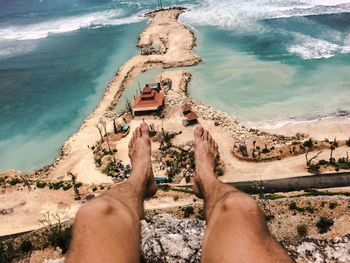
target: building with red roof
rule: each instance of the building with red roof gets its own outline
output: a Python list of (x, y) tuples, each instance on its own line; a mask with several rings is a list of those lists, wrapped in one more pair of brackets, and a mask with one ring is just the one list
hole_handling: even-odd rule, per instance
[(158, 92), (153, 89), (150, 87), (146, 86), (140, 94), (140, 95), (136, 96), (135, 99), (133, 107), (133, 111), (134, 115), (149, 112), (156, 111), (160, 109), (163, 106), (164, 102), (164, 95), (162, 92)]

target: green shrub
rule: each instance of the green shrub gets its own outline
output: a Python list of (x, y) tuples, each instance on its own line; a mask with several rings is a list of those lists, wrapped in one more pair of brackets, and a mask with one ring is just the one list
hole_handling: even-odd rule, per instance
[(304, 212), (305, 210), (305, 208), (300, 207), (299, 208), (295, 202), (291, 202), (289, 206), (290, 211), (291, 210), (295, 210), (299, 212)]
[(270, 152), (270, 150), (266, 148), (264, 148), (261, 152), (264, 154), (266, 154)]
[(292, 210), (296, 210), (298, 208), (295, 202), (291, 202), (289, 205), (289, 209)]
[(346, 141), (346, 145), (350, 147), (350, 137), (349, 140)]
[(320, 166), (319, 164), (315, 164), (309, 163), (308, 166), (308, 172), (312, 174), (316, 175), (320, 174)]
[(339, 205), (335, 202), (331, 202), (329, 205), (330, 210), (331, 209), (334, 209)]
[(13, 186), (17, 185), (18, 184), (24, 182), (22, 180), (16, 177), (14, 179), (13, 177), (10, 181), (10, 185)]
[(157, 133), (157, 132), (153, 130), (154, 131), (149, 131), (149, 137), (154, 137)]
[(204, 209), (202, 208), (201, 207), (198, 211), (198, 212), (196, 216), (197, 219), (201, 220), (205, 220), (205, 218)]
[(339, 169), (337, 170), (344, 169), (342, 170), (346, 170), (350, 169), (350, 162), (339, 162), (335, 164), (335, 167)]
[(275, 216), (270, 214), (266, 214), (264, 217), (266, 222), (268, 222), (274, 219), (275, 217)]
[(60, 247), (62, 250), (62, 252), (63, 254), (67, 252), (72, 236), (72, 227), (69, 227), (65, 228), (60, 225), (58, 225), (51, 228), (48, 238), (50, 245), (56, 248), (56, 247)]
[(314, 207), (308, 206), (304, 208), (306, 209), (305, 210), (310, 213), (314, 213), (315, 209)]
[(187, 218), (194, 214), (194, 208), (191, 206), (185, 206), (187, 207), (183, 207), (182, 210), (184, 214), (184, 217)]
[(71, 187), (72, 189), (72, 184), (68, 182), (67, 182), (62, 186), (64, 187), (62, 187), (64, 191), (66, 191), (70, 189)]
[(327, 165), (330, 163), (328, 161), (324, 160), (319, 160), (318, 164), (321, 165)]
[(312, 138), (309, 139), (305, 141), (304, 140), (303, 146), (306, 148), (312, 149), (314, 146), (314, 140), (313, 142)]
[(4, 263), (13, 262), (13, 260), (17, 257), (16, 253), (14, 249), (13, 240), (6, 240), (8, 241), (0, 242), (0, 263)]
[(112, 160), (102, 172), (109, 176), (110, 176), (114, 177), (116, 174), (116, 166), (114, 162)]
[(162, 190), (166, 192), (170, 190), (170, 186), (167, 184), (161, 184), (163, 185), (158, 185), (158, 189)]
[(304, 237), (307, 236), (308, 232), (307, 226), (305, 224), (301, 224), (297, 226), (297, 232), (300, 237)]
[(43, 181), (37, 181), (36, 184), (37, 188), (43, 188), (47, 186), (47, 183)]
[(59, 190), (59, 189), (64, 187), (64, 183), (63, 181), (59, 181), (57, 182), (53, 182), (49, 183), (49, 189), (58, 190)]
[(5, 182), (5, 178), (4, 177), (0, 177), (0, 185), (4, 184)]
[(26, 240), (24, 240), (20, 245), (20, 249), (23, 253), (27, 253), (33, 250), (33, 246), (31, 242), (32, 241)]
[(320, 218), (316, 224), (317, 229), (320, 234), (328, 232), (333, 224), (334, 224), (334, 220), (332, 218), (328, 217), (320, 217)]
[(263, 199), (268, 200), (278, 200), (276, 199), (286, 198), (286, 196), (278, 194), (266, 194)]
[(102, 161), (101, 158), (96, 158), (94, 159), (97, 166), (101, 166)]

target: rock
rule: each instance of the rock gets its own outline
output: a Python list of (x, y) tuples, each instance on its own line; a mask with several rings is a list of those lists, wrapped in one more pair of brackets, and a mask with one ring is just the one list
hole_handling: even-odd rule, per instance
[(142, 230), (141, 229), (142, 240), (141, 244), (142, 250), (142, 256), (145, 262), (180, 262), (178, 263), (187, 262), (200, 262), (200, 246), (204, 229), (204, 222), (198, 219), (192, 220), (189, 219), (181, 220), (167, 214), (161, 214), (153, 217), (150, 222), (143, 221), (141, 222)]
[[(310, 239), (301, 243), (301, 244), (296, 247), (297, 257), (297, 262), (342, 262), (340, 263), (350, 262), (350, 249), (349, 251), (350, 244), (349, 240), (350, 234), (342, 237), (337, 237), (333, 239), (324, 240)], [(290, 251), (294, 249), (289, 249)]]
[(193, 147), (189, 145), (185, 145), (182, 149), (183, 151), (187, 152), (191, 150), (192, 148)]

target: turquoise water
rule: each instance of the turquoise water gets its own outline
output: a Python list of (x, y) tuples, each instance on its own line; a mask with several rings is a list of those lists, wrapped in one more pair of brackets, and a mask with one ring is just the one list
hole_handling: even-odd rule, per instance
[(66, 139), (79, 128), (83, 120), (93, 109), (100, 99), (109, 81), (113, 78), (116, 69), (137, 52), (135, 46), (124, 41), (124, 37), (135, 44), (137, 36), (144, 26), (144, 22), (131, 25), (126, 25), (115, 28), (101, 28), (93, 30), (85, 30), (72, 34), (68, 33), (64, 36), (48, 38), (40, 42), (38, 47), (39, 51), (28, 53), (24, 56), (13, 57), (9, 60), (3, 60), (0, 64), (0, 78), (7, 80), (0, 83), (0, 90), (7, 95), (0, 97), (1, 110), (0, 153), (1, 159), (0, 170), (18, 167), (23, 170), (28, 170), (40, 166), (53, 160), (57, 155), (58, 151)]
[(350, 111), (350, 56), (346, 54), (327, 59), (307, 60), (293, 54), (289, 54), (279, 45), (262, 49), (260, 44), (253, 47), (247, 47), (246, 43), (252, 45), (252, 41), (241, 37), (241, 39), (232, 33), (209, 26), (196, 27), (199, 44), (196, 50), (204, 59), (204, 63), (192, 69), (193, 77), (189, 87), (190, 95), (195, 98), (204, 101), (225, 111), (244, 122), (252, 124), (281, 121), (288, 119), (301, 120), (329, 116), (343, 110)]
[[(255, 125), (291, 120), (299, 120), (336, 115), (338, 111), (350, 111), (350, 78), (348, 73), (350, 69), (350, 0), (229, 0), (225, 1), (205, 0), (188, 1), (184, 0), (163, 0), (164, 6), (179, 5), (190, 7), (191, 11), (181, 16), (181, 20), (192, 27), (198, 38), (196, 52), (204, 58), (204, 63), (190, 69), (193, 73), (193, 79), (190, 85), (190, 95), (226, 111), (243, 122)], [(98, 103), (108, 82), (112, 79), (116, 69), (138, 51), (135, 46), (139, 32), (147, 25), (142, 15), (149, 10), (156, 8), (157, 1), (85, 0), (5, 0), (0, 3), (0, 171), (11, 168), (29, 171), (52, 162), (66, 139), (78, 129), (84, 119)], [(117, 107), (117, 112), (125, 108), (125, 100), (132, 97), (138, 89), (138, 81), (142, 87), (145, 82), (153, 82), (154, 75), (158, 75), (161, 71), (155, 70), (140, 75), (126, 91)]]

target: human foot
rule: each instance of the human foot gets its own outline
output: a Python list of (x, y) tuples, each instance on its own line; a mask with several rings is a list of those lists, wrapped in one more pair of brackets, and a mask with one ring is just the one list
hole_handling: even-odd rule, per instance
[(216, 180), (215, 171), (216, 166), (218, 157), (219, 157), (218, 146), (217, 144), (207, 130), (204, 130), (202, 126), (198, 126), (195, 130), (194, 135), (194, 147), (195, 155), (196, 171), (194, 179), (193, 191), (197, 197), (201, 198), (205, 198), (205, 191), (204, 186), (205, 184), (209, 185), (213, 180)]
[(151, 197), (155, 194), (157, 190), (157, 186), (154, 177), (151, 162), (151, 142), (149, 136), (149, 126), (143, 121), (140, 126), (135, 130), (131, 139), (129, 143), (129, 157), (131, 161), (132, 169), (132, 178), (143, 178), (143, 185), (144, 197), (147, 198)]

